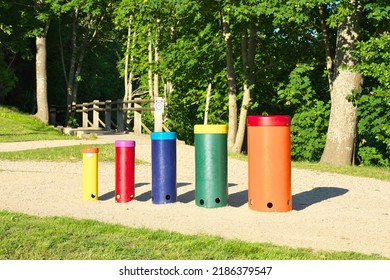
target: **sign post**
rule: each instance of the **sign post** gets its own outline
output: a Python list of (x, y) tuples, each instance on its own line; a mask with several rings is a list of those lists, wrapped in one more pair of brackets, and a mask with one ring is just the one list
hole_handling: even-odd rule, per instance
[(164, 99), (161, 97), (156, 97), (154, 101), (154, 132), (162, 132), (162, 126), (164, 107)]

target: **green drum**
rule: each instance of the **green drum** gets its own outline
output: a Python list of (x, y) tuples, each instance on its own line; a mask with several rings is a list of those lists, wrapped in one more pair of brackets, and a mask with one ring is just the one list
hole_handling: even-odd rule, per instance
[(212, 208), (222, 207), (228, 205), (228, 192), (227, 169), (227, 125), (194, 125), (195, 143), (195, 171), (196, 175), (195, 188), (196, 205), (201, 207)]

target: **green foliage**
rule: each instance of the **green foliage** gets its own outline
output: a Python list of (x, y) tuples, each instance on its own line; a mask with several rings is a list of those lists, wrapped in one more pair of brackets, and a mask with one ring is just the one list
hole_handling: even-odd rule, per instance
[(294, 111), (299, 110), (303, 110), (301, 105), (309, 105), (312, 101), (316, 94), (312, 86), (311, 80), (308, 73), (314, 69), (313, 65), (303, 64), (298, 64), (292, 71), (289, 76), (288, 84), (280, 83), (279, 88), (278, 94), (281, 99), (285, 104), (284, 105), (291, 107)]
[(4, 60), (4, 58), (1, 48), (0, 51), (0, 98), (3, 97), (9, 93), (15, 86), (15, 84), (17, 80), (17, 78), (12, 70), (6, 64)]
[(284, 102), (284, 105), (289, 108), (293, 115), (291, 126), (291, 155), (293, 160), (301, 160), (316, 161), (320, 159), (325, 144), (330, 108), (329, 103), (317, 99), (317, 94), (312, 85), (310, 73), (314, 68), (312, 65), (304, 64), (300, 64), (290, 73), (288, 84), (280, 83), (278, 92), (281, 102)]
[(70, 117), (69, 118), (67, 121), (67, 125), (70, 127), (75, 128), (79, 127), (78, 120), (76, 118)]
[(384, 91), (390, 89), (390, 78), (389, 80), (390, 72), (390, 34), (383, 34), (378, 37), (373, 37), (366, 41), (358, 44), (357, 49), (352, 53), (360, 59), (360, 63), (354, 68), (366, 77), (373, 78), (379, 83), (379, 87), (375, 88), (376, 92), (380, 91)]
[(367, 18), (372, 21), (372, 23), (375, 27), (380, 29), (384, 28), (387, 29), (388, 27), (386, 23), (386, 21), (390, 20), (390, 8), (389, 4), (387, 0), (377, 0), (375, 1), (366, 1), (364, 8), (364, 9), (367, 14)]
[(359, 118), (358, 127), (358, 160), (361, 165), (374, 165), (390, 167), (390, 161), (389, 157), (390, 153), (390, 92), (385, 93), (380, 93), (362, 96), (358, 101), (358, 108), (357, 117)]
[(359, 44), (353, 54), (360, 59), (360, 63), (354, 68), (366, 77), (365, 86), (365, 90), (362, 94), (355, 96), (355, 102), (358, 108), (357, 115), (359, 120), (358, 125), (358, 130), (357, 157), (360, 164), (365, 165), (369, 165), (390, 166), (390, 82), (389, 78), (390, 74), (390, 35), (384, 34), (378, 37), (373, 37), (366, 41)]
[(293, 160), (297, 160), (318, 161), (321, 157), (325, 143), (329, 117), (330, 108), (329, 104), (315, 99), (310, 107), (306, 107), (301, 111), (294, 114), (291, 124), (291, 156)]

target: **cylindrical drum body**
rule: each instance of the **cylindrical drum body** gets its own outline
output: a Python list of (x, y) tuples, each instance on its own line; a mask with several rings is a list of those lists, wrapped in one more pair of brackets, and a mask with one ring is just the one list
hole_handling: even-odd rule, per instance
[(82, 200), (98, 200), (98, 148), (93, 147), (91, 148), (82, 148)]
[(226, 206), (228, 203), (227, 148), (227, 125), (194, 125), (195, 143), (195, 171), (196, 175), (195, 182), (195, 189), (196, 205), (201, 207), (214, 208)]
[(115, 143), (115, 201), (118, 203), (122, 203), (131, 201), (135, 196), (135, 141), (127, 140), (116, 140)]
[(247, 116), (248, 140), (248, 204), (250, 209), (263, 212), (286, 212), (292, 210), (291, 183), (291, 167), (290, 144), (290, 116), (282, 115), (276, 115), (272, 116)]
[(152, 174), (152, 202), (155, 204), (175, 203), (177, 198), (176, 173), (176, 132), (151, 132)]

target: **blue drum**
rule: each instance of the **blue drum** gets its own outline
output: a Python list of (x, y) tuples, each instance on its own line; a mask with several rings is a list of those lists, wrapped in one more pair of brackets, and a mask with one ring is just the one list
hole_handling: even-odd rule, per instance
[(176, 132), (151, 132), (152, 162), (152, 202), (155, 204), (163, 204), (176, 202), (177, 198), (176, 163)]

